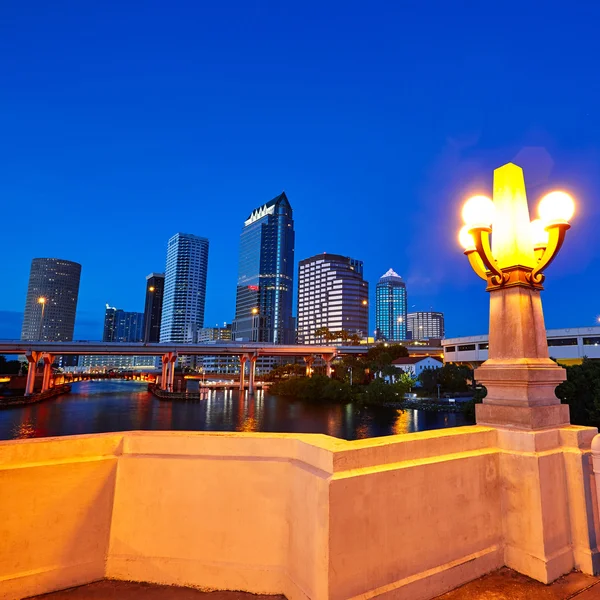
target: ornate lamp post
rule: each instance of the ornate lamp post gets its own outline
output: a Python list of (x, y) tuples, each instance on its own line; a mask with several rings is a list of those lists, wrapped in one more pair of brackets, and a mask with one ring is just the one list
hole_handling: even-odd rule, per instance
[(542, 198), (538, 208), (540, 219), (530, 220), (522, 169), (510, 163), (494, 170), (493, 201), (485, 196), (475, 196), (465, 203), (462, 214), (465, 225), (460, 231), (459, 239), (474, 271), (487, 282), (487, 290), (490, 294), (489, 359), (476, 370), (476, 377), (487, 389), (487, 396), (477, 410), (477, 423), (530, 430), (569, 424), (568, 406), (561, 405), (553, 390), (565, 379), (565, 371), (549, 358), (540, 293), (546, 270), (562, 246), (574, 209), (573, 199), (565, 192), (553, 192)]

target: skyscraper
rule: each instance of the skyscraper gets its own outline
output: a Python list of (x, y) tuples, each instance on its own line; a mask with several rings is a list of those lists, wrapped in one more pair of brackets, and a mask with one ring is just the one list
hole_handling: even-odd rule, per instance
[(376, 287), (376, 335), (378, 339), (389, 341), (402, 341), (407, 339), (407, 295), (405, 283), (395, 271), (389, 269), (380, 279)]
[(300, 261), (299, 266), (298, 295), (298, 344), (314, 344), (323, 342), (322, 336), (315, 333), (320, 329), (326, 327), (332, 332), (346, 331), (351, 335), (368, 336), (368, 284), (363, 278), (363, 265), (362, 261), (339, 255), (324, 253)]
[(198, 329), (203, 326), (205, 305), (209, 243), (208, 239), (189, 234), (177, 233), (168, 242), (163, 301), (160, 330), (160, 342), (184, 343), (195, 343)]
[(81, 271), (81, 264), (61, 259), (47, 258), (37, 258), (32, 260), (21, 336), (21, 340), (67, 341), (71, 341), (73, 337)]
[(123, 343), (132, 342), (141, 342), (143, 339), (144, 325), (144, 314), (137, 312), (129, 312), (106, 305), (103, 338), (103, 342), (119, 342)]
[(147, 343), (149, 342), (154, 343), (159, 342), (160, 338), (161, 319), (162, 311), (164, 289), (165, 275), (158, 273), (151, 273), (146, 278), (146, 294), (144, 316), (144, 332), (143, 341)]
[(415, 312), (407, 314), (407, 332), (409, 339), (417, 341), (421, 340), (436, 339), (443, 339), (445, 335), (444, 321), (444, 317), (443, 313), (437, 312)]
[(269, 342), (280, 344), (294, 343), (295, 337), (294, 321), (292, 316), (293, 292), (294, 242), (293, 213), (286, 194), (282, 193), (265, 204), (254, 210), (245, 221), (240, 238), (240, 247), (235, 319), (232, 330), (234, 339), (238, 341)]

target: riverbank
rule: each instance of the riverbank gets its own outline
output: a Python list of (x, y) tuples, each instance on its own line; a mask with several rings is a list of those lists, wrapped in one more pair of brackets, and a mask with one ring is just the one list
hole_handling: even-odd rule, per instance
[(34, 404), (57, 397), (61, 395), (70, 393), (71, 389), (71, 384), (64, 384), (53, 387), (45, 392), (31, 395), (32, 396), (4, 396), (0, 397), (0, 409), (9, 408)]

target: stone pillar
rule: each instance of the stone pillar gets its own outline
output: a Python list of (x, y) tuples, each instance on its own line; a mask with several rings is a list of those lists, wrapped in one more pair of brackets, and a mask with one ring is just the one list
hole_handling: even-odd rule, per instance
[(25, 354), (28, 362), (28, 370), (26, 384), (25, 395), (28, 396), (32, 395), (34, 392), (36, 372), (37, 368), (37, 364), (41, 356), (41, 352), (32, 351), (32, 352)]
[(248, 355), (241, 355), (240, 358), (240, 379), (239, 386), (240, 392), (243, 392), (245, 388), (245, 372), (246, 364), (248, 360)]
[(42, 356), (44, 366), (42, 388), (42, 393), (50, 389), (50, 385), (52, 373), (52, 365), (54, 360), (54, 356), (45, 352)]
[(540, 291), (543, 287), (530, 276), (534, 265), (533, 246), (529, 237), (529, 216), (522, 173), (514, 164), (494, 171), (494, 202), (496, 209), (493, 226), (493, 256), (502, 272), (500, 281), (488, 273), (488, 289), (490, 297), (489, 359), (475, 370), (475, 379), (488, 389), (483, 403), (476, 406), (477, 424), (496, 428), (499, 453), (498, 469), (504, 543), (504, 561), (507, 566), (547, 584), (575, 568), (593, 575), (600, 567), (597, 541), (599, 537), (598, 512), (594, 513), (590, 489), (591, 467), (590, 463), (591, 441), (597, 429), (569, 426), (569, 406), (561, 404), (555, 393), (556, 386), (565, 380), (565, 370), (549, 359)]
[(314, 356), (311, 355), (303, 357), (306, 364), (306, 377), (312, 377), (312, 373), (313, 371), (312, 366), (314, 362)]
[(251, 355), (250, 358), (249, 368), (248, 387), (249, 393), (251, 396), (254, 392), (255, 374), (256, 359), (258, 358), (254, 355)]

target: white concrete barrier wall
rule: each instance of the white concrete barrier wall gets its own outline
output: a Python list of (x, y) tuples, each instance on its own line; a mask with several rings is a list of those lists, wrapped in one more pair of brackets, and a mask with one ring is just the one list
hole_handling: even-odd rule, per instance
[(284, 593), (290, 600), (383, 597), (425, 600), (505, 564), (500, 459), (497, 430), (475, 426), (350, 442), (320, 435), (160, 432), (136, 432), (0, 443), (0, 598), (17, 598), (67, 587), (105, 577), (265, 593)]

